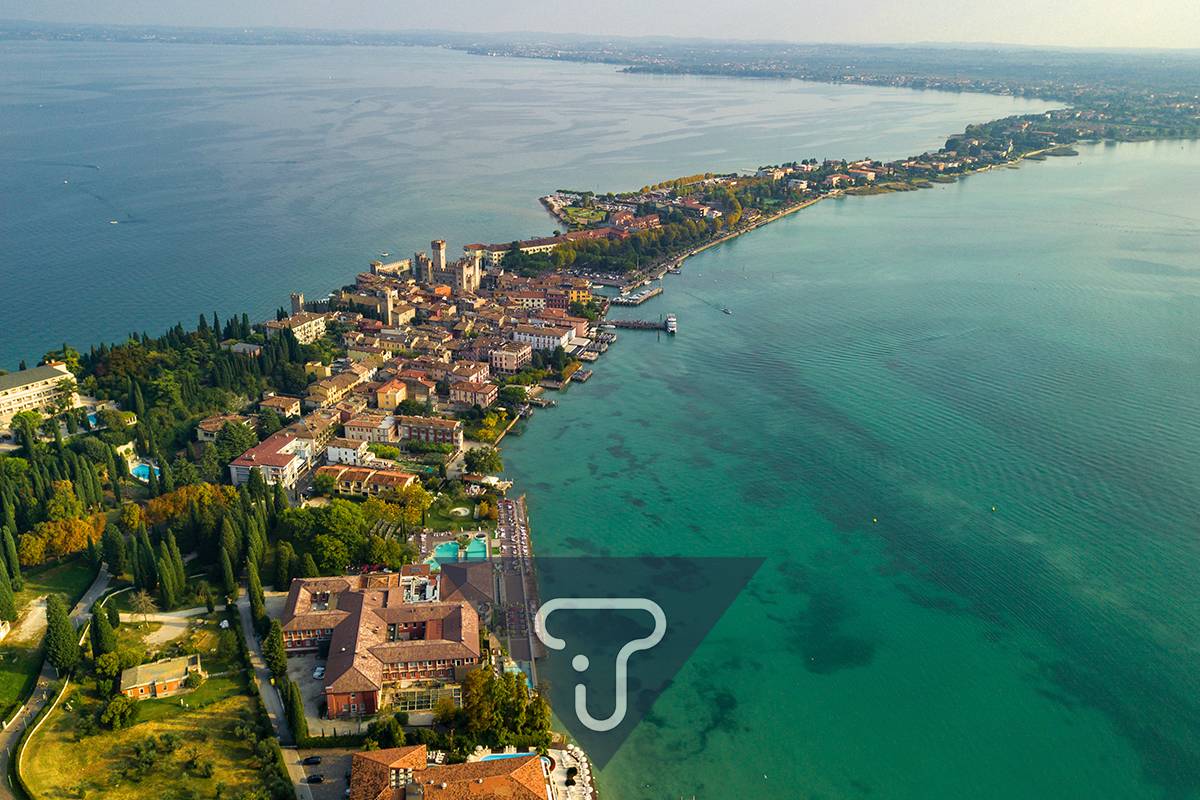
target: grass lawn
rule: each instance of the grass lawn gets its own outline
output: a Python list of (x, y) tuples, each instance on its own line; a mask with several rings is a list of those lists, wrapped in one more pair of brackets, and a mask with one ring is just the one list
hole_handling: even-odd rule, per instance
[(590, 209), (570, 206), (563, 209), (564, 215), (570, 225), (586, 226), (590, 223), (602, 221), (606, 217), (606, 212), (600, 209)]
[[(88, 732), (106, 701), (91, 676), (72, 686), (67, 697), (30, 742), (24, 775), (37, 797), (112, 798), (119, 800), (218, 797), (236, 797), (261, 782), (260, 769), (252, 743), (233, 729), (240, 724), (252, 725), (254, 710), (252, 691), (238, 661), (236, 646), (224, 656), (218, 649), (220, 613), (194, 618), (181, 636), (164, 644), (148, 648), (143, 639), (161, 627), (157, 622), (138, 629), (137, 623), (124, 623), (117, 629), (120, 647), (151, 650), (147, 658), (172, 656), (188, 650), (200, 653), (205, 670), (211, 675), (198, 689), (173, 697), (139, 701), (131, 725), (119, 731)], [(177, 738), (174, 748), (159, 747), (152, 758), (137, 759), (135, 748), (162, 741), (164, 733)]]
[[(33, 794), (46, 798), (68, 797), (75, 798), (101, 797), (114, 800), (137, 800), (195, 796), (207, 798), (218, 796), (236, 797), (260, 783), (259, 770), (254, 750), (245, 737), (235, 734), (234, 727), (253, 719), (253, 703), (242, 674), (211, 679), (190, 695), (139, 702), (134, 723), (123, 730), (80, 734), (79, 725), (100, 712), (103, 702), (91, 680), (72, 686), (63, 703), (30, 742), (24, 772)], [(135, 767), (134, 746), (171, 733), (179, 742), (169, 753), (160, 751), (144, 771)]]
[(15, 644), (6, 642), (0, 650), (0, 718), (7, 719), (16, 709), (33, 688), (43, 660), (40, 643), (34, 644), (23, 643)]
[[(0, 719), (7, 719), (33, 688), (43, 660), (40, 637), (17, 640), (15, 632), (0, 646)], [(19, 613), (38, 596), (55, 593), (63, 597), (69, 607), (88, 589), (95, 575), (85, 558), (78, 557), (71, 560), (49, 566), (27, 570), (23, 574), (24, 588), (14, 596)]]
[(15, 595), (17, 609), (21, 609), (36, 597), (43, 594), (56, 593), (62, 595), (69, 608), (83, 595), (95, 577), (95, 572), (84, 557), (77, 557), (70, 560), (46, 567), (27, 570), (23, 572), (24, 588)]

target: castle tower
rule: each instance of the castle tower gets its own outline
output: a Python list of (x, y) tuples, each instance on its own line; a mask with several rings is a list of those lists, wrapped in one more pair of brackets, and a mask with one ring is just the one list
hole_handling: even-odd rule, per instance
[(444, 272), (446, 268), (446, 241), (438, 239), (431, 242), (432, 255), (433, 261), (433, 268), (435, 272)]
[(294, 292), (290, 294), (291, 310), (292, 315), (298, 314), (304, 311), (305, 298), (303, 292)]

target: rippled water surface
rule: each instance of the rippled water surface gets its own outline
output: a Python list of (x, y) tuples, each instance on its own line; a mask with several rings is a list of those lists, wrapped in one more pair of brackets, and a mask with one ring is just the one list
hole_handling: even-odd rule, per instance
[(676, 339), (626, 331), (586, 385), (574, 387), (505, 450), (520, 487), (529, 492), (540, 552), (756, 554), (767, 564), (603, 775), (621, 798), (1190, 798), (1200, 796), (1200, 456), (1200, 210), (1191, 188), (1200, 177), (1200, 145), (1175, 143), (1082, 148), (1082, 156), (993, 172), (920, 193), (829, 201), (687, 262), (682, 276), (668, 276), (665, 293), (627, 316), (679, 315)]

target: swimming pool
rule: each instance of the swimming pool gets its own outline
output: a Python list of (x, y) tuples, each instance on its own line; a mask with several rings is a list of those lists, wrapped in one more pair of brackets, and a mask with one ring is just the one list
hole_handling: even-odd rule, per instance
[[(150, 466), (144, 463), (140, 463), (133, 467), (130, 471), (133, 476), (139, 480), (148, 483)], [(161, 470), (154, 466), (154, 473), (156, 477), (161, 474)]]
[[(440, 544), (435, 547), (432, 557), (434, 561), (452, 563), (458, 561), (459, 546), (456, 541), (448, 541)], [(486, 560), (488, 552), (487, 544), (484, 540), (472, 538), (467, 545), (465, 559), (467, 561), (479, 561)]]

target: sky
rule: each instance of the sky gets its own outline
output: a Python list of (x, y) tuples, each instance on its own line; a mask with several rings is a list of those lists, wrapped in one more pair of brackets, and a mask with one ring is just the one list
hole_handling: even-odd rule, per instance
[(850, 43), (975, 42), (1082, 47), (1200, 48), (1200, 0), (851, 0), (604, 0), (600, 2), (569, 2), (562, 0), (235, 0), (0, 0), (0, 18), (60, 22), (230, 27), (279, 27), (382, 30), (432, 29), (471, 32), (519, 31), (692, 37)]

